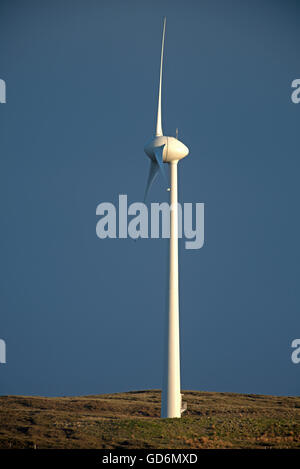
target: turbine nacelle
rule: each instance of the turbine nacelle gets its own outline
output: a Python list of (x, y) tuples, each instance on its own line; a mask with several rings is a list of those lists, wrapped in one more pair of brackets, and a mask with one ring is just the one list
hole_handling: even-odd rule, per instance
[(162, 159), (163, 163), (168, 163), (181, 160), (189, 154), (189, 149), (180, 141), (177, 138), (164, 136), (155, 136), (144, 148), (144, 150), (147, 155), (152, 161), (156, 160), (157, 151), (162, 148)]

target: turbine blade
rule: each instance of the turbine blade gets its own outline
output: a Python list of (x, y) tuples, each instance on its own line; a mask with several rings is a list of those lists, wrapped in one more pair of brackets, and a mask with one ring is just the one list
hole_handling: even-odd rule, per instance
[(163, 145), (155, 148), (154, 151), (155, 158), (161, 172), (166, 182), (167, 182), (167, 180), (164, 167), (163, 158), (163, 152), (165, 145), (165, 144)]
[(157, 116), (156, 131), (156, 136), (162, 136), (163, 134), (162, 127), (161, 106), (161, 101), (162, 81), (162, 75), (163, 63), (164, 47), (165, 35), (166, 21), (166, 17), (164, 17), (163, 29), (162, 42), (161, 52), (160, 73), (159, 89), (158, 102)]
[(157, 162), (152, 160), (151, 159), (150, 165), (147, 183), (144, 198), (144, 203), (146, 199), (150, 188), (153, 182), (156, 177), (159, 170), (159, 166)]

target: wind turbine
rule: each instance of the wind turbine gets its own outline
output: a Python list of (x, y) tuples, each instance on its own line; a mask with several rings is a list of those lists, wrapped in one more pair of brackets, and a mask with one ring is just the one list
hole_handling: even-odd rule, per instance
[(167, 337), (167, 358), (162, 393), (161, 418), (168, 418), (181, 417), (182, 409), (180, 382), (180, 356), (179, 333), (179, 300), (178, 257), (178, 208), (177, 169), (178, 161), (182, 159), (188, 155), (189, 149), (181, 142), (176, 138), (163, 135), (162, 126), (161, 106), (162, 86), (162, 76), (166, 20), (164, 17), (161, 52), (160, 71), (157, 116), (156, 128), (154, 136), (150, 142), (144, 148), (145, 152), (150, 159), (150, 169), (145, 194), (145, 198), (154, 179), (160, 171), (165, 178), (164, 164), (168, 163), (170, 167), (170, 213), (169, 280), (169, 303)]

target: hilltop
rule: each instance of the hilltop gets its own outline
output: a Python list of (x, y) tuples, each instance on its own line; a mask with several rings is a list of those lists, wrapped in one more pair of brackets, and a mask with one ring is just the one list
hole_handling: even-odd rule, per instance
[(0, 396), (0, 448), (104, 448), (109, 449), (120, 448), (133, 449), (142, 448), (155, 449), (166, 448), (170, 449), (211, 448), (300, 448), (300, 397), (280, 397), (263, 395), (184, 391), (184, 399), (189, 407), (181, 419), (163, 420), (159, 418), (160, 408), (160, 391), (153, 390), (78, 397), (60, 397), (56, 398), (15, 396)]

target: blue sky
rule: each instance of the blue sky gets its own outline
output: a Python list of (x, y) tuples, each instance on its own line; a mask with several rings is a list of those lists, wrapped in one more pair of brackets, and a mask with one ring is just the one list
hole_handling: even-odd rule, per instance
[[(0, 137), (1, 159), (0, 184), (1, 225), (0, 242), (0, 336), (7, 343), (7, 364), (0, 366), (0, 394), (73, 395), (161, 388), (167, 280), (167, 240), (101, 240), (96, 237), (96, 206), (101, 202), (117, 202), (119, 194), (127, 194), (129, 203), (143, 199), (149, 161), (142, 149), (154, 130), (163, 15), (167, 16), (163, 94), (163, 127), (166, 135), (175, 135), (175, 128), (191, 153), (179, 167), (179, 192), (181, 202), (205, 202), (205, 246), (198, 251), (186, 250), (180, 241), (180, 289), (182, 389), (295, 395), (300, 393), (300, 365), (291, 364), (291, 340), (300, 337), (299, 242), (299, 129), (300, 105), (291, 103), (291, 81), (299, 77), (300, 5), (295, 1), (261, 0), (151, 1), (3, 1), (0, 6), (0, 77), (7, 83), (7, 104), (0, 104)], [(150, 201), (166, 201), (168, 194), (158, 179), (153, 186)]]

